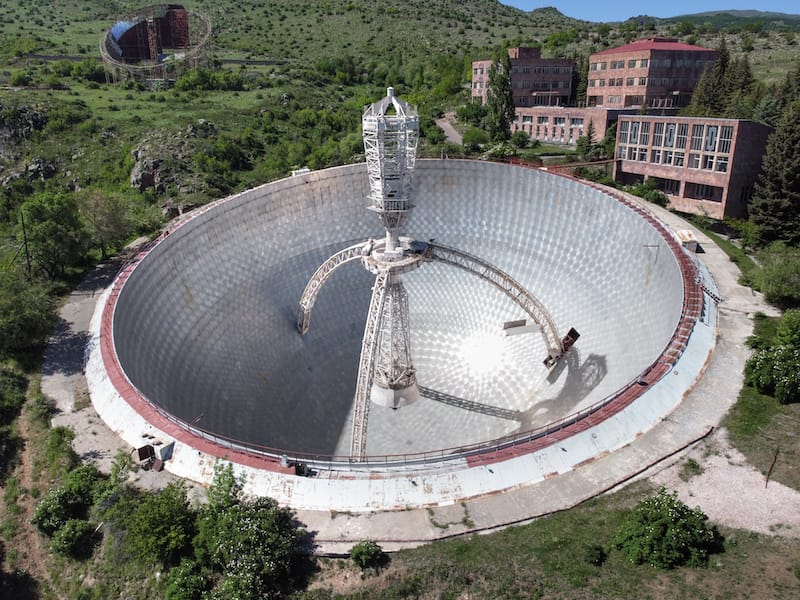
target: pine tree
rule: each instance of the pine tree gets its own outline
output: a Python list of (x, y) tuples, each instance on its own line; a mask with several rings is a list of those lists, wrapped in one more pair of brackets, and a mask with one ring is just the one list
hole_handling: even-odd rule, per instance
[(800, 100), (795, 100), (784, 112), (776, 130), (769, 138), (760, 176), (756, 184), (753, 200), (750, 205), (750, 220), (759, 226), (762, 243), (777, 240), (783, 240), (794, 245), (800, 244)]
[(713, 79), (712, 68), (706, 66), (697, 83), (693, 92), (691, 102), (683, 112), (687, 115), (699, 117), (711, 116), (711, 107), (714, 101), (713, 97), (715, 93)]
[(735, 61), (731, 63), (726, 74), (726, 87), (729, 91), (728, 98), (723, 114), (728, 118), (747, 119), (752, 117), (754, 101), (753, 94), (754, 80), (747, 55), (743, 55)]
[(515, 112), (511, 82), (511, 63), (507, 48), (503, 47), (497, 54), (492, 65), (489, 70), (489, 87), (487, 95), (487, 128), (493, 141), (509, 139), (510, 134), (510, 125), (514, 118)]

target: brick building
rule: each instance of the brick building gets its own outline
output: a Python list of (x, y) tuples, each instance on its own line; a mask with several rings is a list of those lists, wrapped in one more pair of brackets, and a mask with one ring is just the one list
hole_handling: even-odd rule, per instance
[[(569, 104), (572, 93), (572, 82), (575, 63), (570, 59), (549, 59), (541, 58), (540, 48), (516, 47), (508, 49), (511, 65), (511, 84), (515, 106), (556, 106)], [(493, 63), (492, 59), (472, 62), (472, 100), (485, 104), (489, 79), (489, 71)]]
[(590, 121), (595, 131), (593, 142), (597, 143), (601, 141), (606, 131), (618, 118), (622, 114), (635, 114), (639, 109), (622, 109), (614, 110), (602, 108), (584, 108), (556, 106), (548, 107), (516, 107), (515, 112), (515, 119), (511, 125), (511, 132), (523, 131), (533, 140), (555, 144), (576, 144), (579, 137), (584, 136)]
[(615, 180), (625, 184), (639, 183), (647, 179), (654, 179), (659, 189), (667, 195), (671, 207), (680, 211), (706, 215), (716, 218), (745, 216), (755, 181), (760, 171), (767, 140), (772, 129), (765, 125), (747, 120), (707, 118), (625, 115), (618, 118), (616, 146), (617, 158), (614, 173)]
[(681, 107), (688, 105), (697, 82), (706, 67), (712, 65), (717, 60), (717, 51), (680, 42), (673, 38), (654, 37), (635, 41), (625, 45), (595, 53), (590, 56), (587, 90), (587, 105), (614, 108), (638, 107), (657, 108)]

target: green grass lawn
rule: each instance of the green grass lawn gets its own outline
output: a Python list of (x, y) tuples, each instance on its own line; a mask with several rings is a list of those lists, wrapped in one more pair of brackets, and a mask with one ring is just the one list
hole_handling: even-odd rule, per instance
[[(528, 525), (509, 528), (489, 535), (440, 542), (393, 554), (389, 566), (377, 575), (370, 571), (363, 581), (349, 562), (326, 560), (310, 591), (299, 597), (312, 598), (332, 598), (335, 591), (343, 595), (336, 598), (392, 599), (397, 598), (552, 598), (575, 599), (606, 598), (664, 599), (685, 598), (788, 598), (800, 594), (800, 541), (756, 535), (737, 530), (723, 529), (725, 552), (713, 555), (707, 568), (683, 568), (667, 571), (632, 564), (619, 552), (610, 548), (611, 540), (627, 512), (645, 495), (654, 491), (645, 484), (636, 484), (616, 493), (591, 500), (574, 509), (540, 519)], [(609, 551), (607, 560), (599, 567), (587, 561), (587, 547), (599, 544)], [(343, 573), (351, 573), (345, 581)]]

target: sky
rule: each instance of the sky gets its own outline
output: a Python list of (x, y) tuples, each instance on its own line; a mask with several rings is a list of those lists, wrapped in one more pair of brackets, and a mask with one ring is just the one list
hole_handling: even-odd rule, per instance
[(759, 10), (767, 12), (779, 12), (791, 14), (800, 14), (800, 3), (796, 0), (671, 0), (666, 2), (662, 0), (613, 0), (609, 2), (594, 0), (500, 0), (501, 3), (528, 11), (538, 8), (551, 6), (556, 8), (563, 14), (570, 17), (595, 22), (623, 21), (634, 16), (645, 15), (664, 18), (688, 14), (728, 9), (743, 10)]

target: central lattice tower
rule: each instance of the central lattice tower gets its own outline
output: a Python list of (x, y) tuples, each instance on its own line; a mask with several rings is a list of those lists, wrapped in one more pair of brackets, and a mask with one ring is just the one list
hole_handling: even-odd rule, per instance
[[(417, 401), (422, 396), (439, 399), (448, 394), (419, 386), (413, 362), (410, 332), (408, 297), (401, 276), (427, 262), (436, 260), (470, 272), (503, 291), (541, 331), (548, 351), (544, 364), (551, 368), (577, 340), (578, 334), (573, 328), (561, 339), (551, 318), (542, 304), (508, 274), (479, 258), (448, 246), (415, 240), (401, 235), (413, 207), (413, 177), (419, 133), (419, 118), (414, 109), (394, 96), (394, 89), (389, 87), (383, 99), (366, 107), (362, 117), (363, 134), (369, 182), (368, 209), (378, 215), (385, 229), (384, 239), (370, 239), (339, 251), (322, 264), (308, 282), (299, 302), (298, 329), (302, 335), (308, 331), (312, 309), (320, 289), (336, 269), (349, 262), (359, 260), (375, 277), (362, 343), (354, 403), (351, 445), (351, 460), (360, 461), (366, 456), (367, 426), (370, 403), (394, 409)], [(509, 324), (526, 325), (527, 319), (506, 322), (505, 329), (510, 329)], [(456, 405), (464, 399), (451, 398)]]

